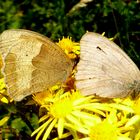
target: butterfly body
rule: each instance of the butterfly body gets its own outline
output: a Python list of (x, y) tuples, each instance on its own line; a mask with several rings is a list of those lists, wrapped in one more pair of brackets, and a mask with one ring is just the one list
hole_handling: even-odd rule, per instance
[(0, 53), (2, 54), (4, 65), (2, 71), (4, 75), (7, 88), (9, 94), (14, 100), (19, 101), (23, 99), (25, 97), (33, 93), (39, 92), (44, 90), (51, 86), (52, 86), (58, 82), (64, 82), (66, 79), (70, 74), (72, 70), (72, 63), (71, 61), (61, 49), (60, 47), (55, 44), (46, 37), (33, 31), (18, 29), (14, 30), (7, 30), (3, 32), (0, 36)]
[(132, 94), (134, 91), (139, 92), (140, 92), (140, 72), (136, 65), (133, 62), (127, 55), (123, 50), (122, 50), (113, 42), (99, 34), (90, 32), (87, 32), (82, 38), (80, 42), (81, 51), (80, 60), (77, 67), (76, 80), (76, 87), (81, 91), (83, 95), (89, 95), (94, 94), (98, 95), (102, 97), (107, 97), (111, 98), (118, 97), (124, 97), (128, 95), (128, 94)]

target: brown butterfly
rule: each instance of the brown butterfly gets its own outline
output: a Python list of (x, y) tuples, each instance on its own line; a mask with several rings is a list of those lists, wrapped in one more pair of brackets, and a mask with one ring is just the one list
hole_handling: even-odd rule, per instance
[(83, 95), (88, 95), (95, 94), (102, 97), (106, 97), (110, 98), (117, 97), (124, 97), (128, 95), (129, 94), (139, 93), (140, 91), (140, 72), (136, 65), (133, 62), (127, 55), (124, 51), (119, 48), (116, 44), (105, 37), (101, 35), (96, 33), (88, 32), (82, 38), (80, 42), (81, 51), (80, 60), (77, 67), (76, 80), (76, 87), (81, 91)]
[(58, 82), (64, 82), (70, 74), (72, 70), (72, 63), (71, 61), (61, 49), (61, 48), (51, 41), (46, 37), (38, 33), (32, 31), (20, 29), (17, 29), (13, 30), (7, 30), (3, 32), (0, 36), (0, 52), (2, 55), (4, 65), (2, 71), (3, 75), (4, 74), (6, 86), (7, 86), (8, 93), (15, 101), (19, 101), (23, 99), (25, 97), (33, 93), (36, 93), (42, 91), (55, 84)]

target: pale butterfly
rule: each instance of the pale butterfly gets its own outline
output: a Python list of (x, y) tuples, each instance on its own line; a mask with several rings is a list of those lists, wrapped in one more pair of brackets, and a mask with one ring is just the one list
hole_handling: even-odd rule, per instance
[(51, 41), (46, 37), (38, 33), (32, 31), (20, 29), (16, 29), (14, 30), (7, 30), (3, 32), (0, 36), (0, 52), (2, 55), (4, 65), (2, 71), (4, 75), (6, 85), (9, 96), (13, 98), (15, 101), (19, 101), (23, 99), (25, 97), (33, 93), (40, 92), (59, 82), (64, 82), (70, 74), (72, 70), (73, 66), (72, 62), (71, 61), (61, 48)]
[(101, 97), (106, 97), (110, 98), (119, 97), (124, 97), (128, 95), (129, 94), (133, 94), (137, 93), (137, 95), (140, 91), (140, 72), (138, 68), (123, 50), (118, 47), (113, 41), (111, 41), (107, 38), (99, 34), (91, 32), (89, 32), (84, 35), (83, 36), (80, 42), (81, 51), (80, 60), (77, 66), (77, 72), (75, 77), (76, 79), (76, 87), (80, 90), (83, 95), (88, 95), (95, 94)]

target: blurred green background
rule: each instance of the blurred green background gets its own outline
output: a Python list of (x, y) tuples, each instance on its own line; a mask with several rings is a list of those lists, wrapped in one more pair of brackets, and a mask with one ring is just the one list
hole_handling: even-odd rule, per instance
[(79, 41), (81, 37), (87, 30), (97, 32), (99, 33), (106, 32), (106, 36), (111, 37), (116, 36), (115, 42), (124, 49), (127, 53), (135, 62), (140, 67), (140, 51), (138, 44), (140, 40), (140, 1), (136, 0), (81, 0), (80, 4), (78, 0), (50, 0), (52, 1), (46, 0), (1, 0), (0, 5), (0, 32), (1, 32), (7, 29), (14, 28), (22, 28), (31, 30), (39, 32), (49, 37), (53, 40), (56, 41), (63, 36), (71, 36), (75, 41)]
[[(50, 38), (54, 41), (58, 41), (59, 38), (70, 36), (74, 39), (73, 40), (78, 42), (83, 34), (87, 31), (92, 31), (96, 32), (101, 33), (105, 32), (107, 37), (115, 37), (115, 42), (127, 52), (127, 53), (140, 68), (140, 48), (139, 44), (140, 40), (140, 1), (136, 0), (80, 0), (82, 1), (74, 0), (0, 0), (0, 33), (7, 29), (16, 28), (20, 28), (32, 30), (43, 34)], [(30, 135), (33, 130), (38, 127), (37, 121), (38, 119), (38, 112), (37, 106), (29, 105), (25, 107), (26, 101), (21, 101), (23, 102), (12, 104), (4, 104), (0, 103), (0, 119), (6, 116), (10, 116), (10, 120), (2, 127), (6, 129), (0, 129), (0, 136), (3, 135), (3, 138), (14, 139), (21, 139), (25, 140), (30, 139)]]

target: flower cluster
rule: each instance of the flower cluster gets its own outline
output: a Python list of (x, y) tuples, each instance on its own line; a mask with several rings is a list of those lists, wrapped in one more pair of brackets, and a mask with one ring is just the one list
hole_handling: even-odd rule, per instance
[[(36, 140), (38, 140), (43, 134), (43, 140), (47, 139), (54, 130), (59, 135), (52, 139), (60, 139), (68, 137), (71, 135), (73, 139), (82, 140), (104, 140), (102, 139), (110, 140), (114, 139), (115, 140), (131, 140), (135, 138), (136, 140), (140, 139), (139, 122), (140, 124), (140, 115), (136, 111), (138, 108), (137, 104), (139, 101), (136, 103), (128, 97), (129, 98), (123, 99), (110, 99), (106, 101), (100, 98), (93, 96), (83, 96), (77, 91), (72, 90), (67, 92), (65, 92), (64, 88), (58, 86), (58, 88), (52, 88), (44, 93), (40, 93), (46, 95), (45, 99), (43, 95), (41, 99), (39, 94), (34, 95), (34, 99), (37, 103), (41, 105), (41, 109), (43, 107), (46, 114), (41, 117), (39, 121), (40, 127), (33, 132), (32, 136), (36, 134)], [(42, 98), (43, 97), (43, 101)]]

